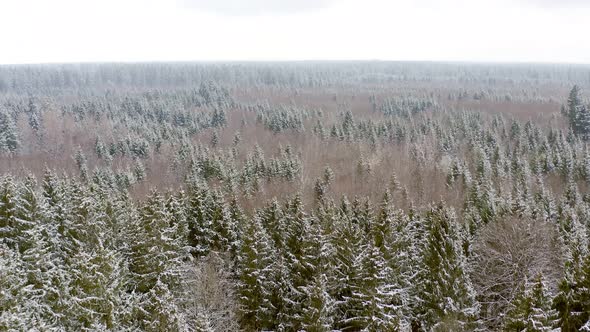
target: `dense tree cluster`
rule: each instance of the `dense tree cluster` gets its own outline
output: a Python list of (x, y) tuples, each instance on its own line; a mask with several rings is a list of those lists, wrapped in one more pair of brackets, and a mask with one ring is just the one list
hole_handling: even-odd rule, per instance
[[(0, 330), (229, 331), (580, 331), (590, 327), (590, 192), (590, 153), (586, 142), (590, 134), (590, 108), (581, 91), (589, 85), (585, 68), (434, 64), (364, 63), (341, 64), (313, 63), (305, 64), (199, 64), (14, 66), (0, 67), (0, 164), (7, 167), (0, 172)], [(469, 108), (493, 103), (520, 103), (553, 109), (549, 118), (528, 120)], [(570, 89), (569, 97), (540, 91), (539, 83)]]
[(572, 88), (567, 101), (567, 105), (562, 108), (562, 111), (567, 118), (571, 129), (575, 134), (579, 135), (586, 140), (590, 139), (590, 105), (584, 103), (581, 94), (580, 89), (577, 85)]
[[(453, 210), (441, 202), (422, 212), (397, 210), (388, 191), (379, 205), (358, 199), (351, 201), (344, 198), (338, 203), (326, 198), (310, 214), (297, 195), (282, 204), (274, 200), (250, 216), (233, 200), (226, 200), (225, 195), (202, 184), (188, 184), (189, 191), (176, 194), (152, 192), (144, 202), (136, 203), (95, 183), (86, 185), (74, 179), (58, 177), (48, 170), (40, 186), (32, 176), (22, 180), (4, 176), (0, 195), (0, 229), (2, 233), (2, 323), (5, 328), (31, 328), (181, 330), (188, 330), (200, 324), (227, 325), (216, 310), (229, 310), (244, 330), (363, 330), (374, 331), (416, 329), (435, 330), (474, 330), (485, 326), (494, 293), (505, 291), (510, 299), (492, 316), (508, 330), (541, 331), (557, 325), (566, 331), (576, 331), (590, 319), (587, 298), (590, 263), (586, 227), (579, 223), (575, 214), (557, 218), (555, 240), (563, 244), (565, 273), (553, 291), (542, 275), (529, 275), (543, 270), (553, 278), (555, 271), (546, 266), (525, 270), (484, 257), (485, 251), (471, 249), (473, 225), (460, 221)], [(196, 284), (189, 272), (212, 258), (221, 256), (221, 264), (213, 265), (214, 272), (223, 274), (224, 300), (233, 304), (210, 308), (202, 304), (191, 304), (186, 296)], [(479, 273), (478, 269), (489, 263), (504, 272), (524, 273), (512, 285)], [(524, 256), (529, 245), (541, 245), (527, 238), (524, 244), (508, 235), (499, 245), (526, 246), (520, 251)], [(516, 237), (552, 229), (533, 225), (529, 230), (517, 229)], [(496, 259), (510, 259), (509, 253), (499, 251)], [(539, 225), (541, 220), (526, 222)], [(569, 209), (566, 203), (558, 209)]]
[[(9, 177), (3, 177), (0, 215), (2, 235), (2, 323), (5, 328), (129, 329), (162, 330), (184, 330), (215, 318), (216, 313), (205, 310), (195, 315), (183, 296), (191, 267), (213, 255), (223, 255), (222, 267), (230, 270), (225, 276), (235, 289), (228, 301), (236, 303), (234, 316), (239, 318), (240, 326), (247, 330), (329, 330), (335, 327), (344, 330), (366, 329), (375, 331), (400, 329), (414, 321), (423, 321), (425, 327), (437, 325), (444, 318), (446, 324), (474, 324), (477, 310), (468, 276), (464, 271), (465, 257), (461, 246), (459, 224), (450, 209), (440, 204), (421, 216), (411, 217), (394, 208), (388, 193), (379, 207), (367, 202), (342, 200), (338, 205), (330, 200), (323, 201), (315, 213), (308, 215), (298, 195), (282, 204), (274, 201), (251, 216), (246, 215), (235, 201), (227, 202), (222, 194), (202, 185), (191, 185), (188, 192), (176, 194), (152, 192), (145, 201), (137, 204), (124, 195), (113, 195), (97, 184), (85, 185), (73, 179), (57, 177), (48, 170), (40, 186), (32, 176), (21, 182)], [(448, 251), (439, 253), (437, 242), (442, 239), (448, 242)], [(441, 308), (439, 299), (443, 296), (454, 302), (447, 308)], [(420, 300), (420, 309), (411, 310), (410, 303)], [(416, 233), (420, 228), (428, 233), (424, 239)], [(221, 324), (215, 320), (206, 324)], [(425, 273), (411, 275), (418, 270)]]

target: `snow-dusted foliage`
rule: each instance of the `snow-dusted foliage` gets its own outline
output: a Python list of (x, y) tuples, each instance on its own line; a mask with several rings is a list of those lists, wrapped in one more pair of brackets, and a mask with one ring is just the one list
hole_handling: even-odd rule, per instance
[(169, 64), (0, 66), (0, 331), (320, 331), (565, 331), (590, 331), (590, 146), (590, 108), (583, 92), (590, 90), (590, 71), (584, 67), (371, 63), (216, 64)]

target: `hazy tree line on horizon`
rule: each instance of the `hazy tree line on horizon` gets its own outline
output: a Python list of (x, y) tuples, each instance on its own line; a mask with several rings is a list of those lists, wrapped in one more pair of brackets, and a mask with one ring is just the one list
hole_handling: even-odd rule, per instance
[(453, 83), (478, 84), (485, 86), (495, 86), (506, 83), (519, 90), (518, 84), (533, 82), (538, 85), (550, 83), (571, 85), (576, 84), (586, 87), (590, 86), (590, 67), (582, 65), (534, 64), (487, 64), (371, 61), (327, 62), (302, 61), (270, 63), (265, 62), (201, 63), (125, 63), (6, 65), (0, 66), (0, 92), (17, 94), (82, 92), (98, 89), (122, 89), (130, 87), (134, 89), (166, 89), (191, 86), (197, 86), (203, 82), (213, 81), (228, 86), (273, 86), (299, 88), (357, 86), (367, 84), (385, 84), (396, 82), (429, 81)]

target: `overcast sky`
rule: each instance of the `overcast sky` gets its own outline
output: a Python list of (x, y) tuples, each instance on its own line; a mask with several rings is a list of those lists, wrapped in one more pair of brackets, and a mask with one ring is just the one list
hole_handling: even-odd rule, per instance
[(590, 63), (590, 0), (0, 0), (0, 63), (91, 62), (115, 61), (270, 60), (412, 60)]

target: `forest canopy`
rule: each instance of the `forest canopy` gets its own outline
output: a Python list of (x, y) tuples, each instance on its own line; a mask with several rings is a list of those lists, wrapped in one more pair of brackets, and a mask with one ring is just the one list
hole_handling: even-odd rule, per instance
[(0, 66), (0, 330), (156, 331), (590, 331), (590, 255), (589, 251), (590, 189), (590, 66), (562, 65), (371, 62), (323, 62), (233, 63), (83, 64)]

